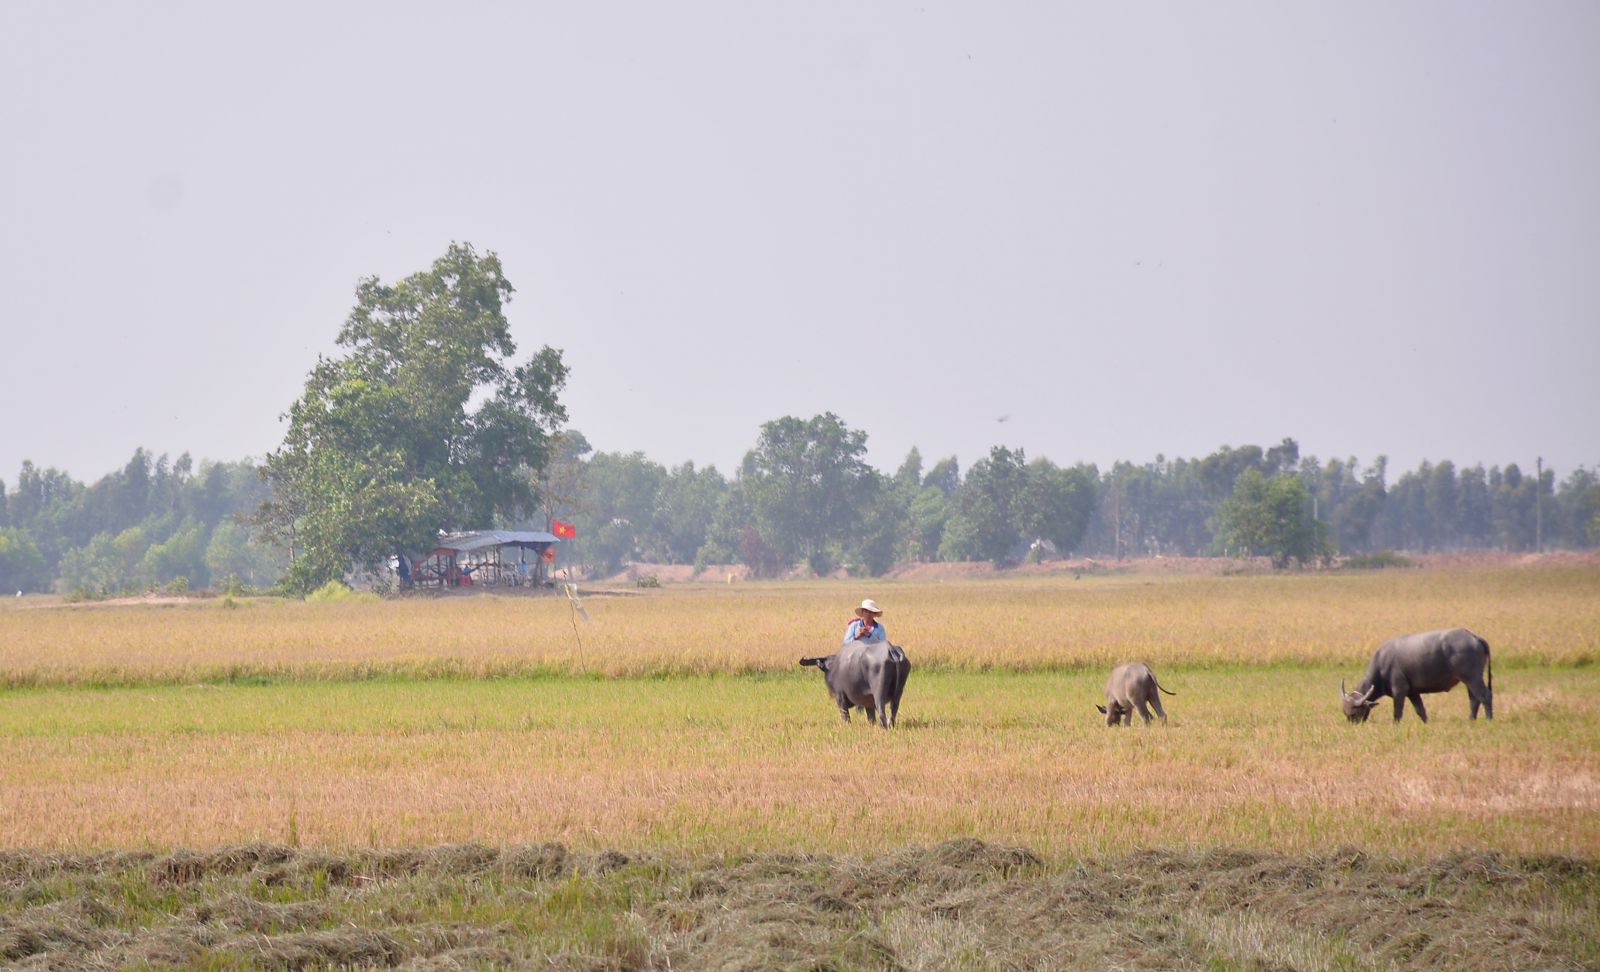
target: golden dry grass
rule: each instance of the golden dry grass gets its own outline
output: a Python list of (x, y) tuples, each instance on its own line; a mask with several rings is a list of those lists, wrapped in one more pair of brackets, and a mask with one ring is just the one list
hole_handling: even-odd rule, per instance
[(590, 596), (585, 602), (594, 623), (573, 625), (570, 609), (560, 597), (417, 598), (394, 602), (318, 605), (262, 599), (231, 610), (212, 600), (179, 607), (62, 607), (0, 610), (0, 686), (370, 677), (375, 675), (471, 677), (574, 672), (619, 676), (787, 671), (799, 656), (830, 652), (853, 604), (868, 593), (885, 605), (890, 634), (924, 669), (1003, 670), (1095, 668), (1132, 658), (1187, 665), (1305, 663), (1362, 666), (1378, 643), (1394, 634), (1457, 625), (1468, 626), (1491, 642), (1498, 665), (1576, 665), (1600, 659), (1600, 569), (1552, 568), (1229, 577), (1034, 578), (956, 582), (820, 582), (691, 587)]
[[(1025, 843), (1054, 854), (1235, 845), (1297, 852), (1348, 844), (1407, 855), (1465, 848), (1600, 855), (1600, 670), (1590, 667), (1600, 636), (1600, 571), (1548, 569), (1216, 578), (1062, 578), (964, 582), (711, 586), (592, 598), (580, 655), (562, 600), (481, 597), (328, 606), (262, 601), (230, 611), (213, 602), (170, 608), (97, 607), (0, 610), (0, 809), (5, 845), (49, 848), (207, 846), (258, 839), (337, 847), (560, 840), (577, 847), (871, 851), (962, 836)], [(1334, 695), (1340, 677), (1354, 679), (1386, 635), (1465, 623), (1494, 644), (1497, 720), (1469, 724), (1465, 692), (1429, 698), (1433, 723), (1345, 725)], [(814, 672), (794, 665), (798, 656), (830, 651), (849, 606), (866, 592), (887, 606), (890, 630), (917, 662), (897, 731), (839, 725)], [(1105, 730), (1093, 708), (1112, 662), (1146, 657), (1177, 696), (1168, 729)]]
[(1048, 853), (1097, 853), (1141, 847), (1245, 846), (1300, 852), (1351, 844), (1374, 850), (1433, 854), (1459, 848), (1600, 855), (1600, 672), (1530, 670), (1499, 678), (1496, 721), (1469, 723), (1463, 692), (1431, 698), (1432, 723), (1347, 725), (1338, 713), (1334, 669), (1168, 669), (1170, 726), (1108, 730), (1092, 708), (1104, 681), (1100, 673), (914, 673), (898, 730), (840, 724), (815, 676), (601, 680), (562, 678), (12, 691), (0, 713), (0, 811), (7, 845), (50, 848), (205, 846), (253, 839), (336, 847), (559, 840), (580, 848), (639, 847), (867, 852), (961, 836), (1027, 844)]

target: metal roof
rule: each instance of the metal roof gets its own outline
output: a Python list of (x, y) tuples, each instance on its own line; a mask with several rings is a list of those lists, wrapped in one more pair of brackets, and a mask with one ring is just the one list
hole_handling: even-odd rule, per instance
[(473, 531), (441, 536), (434, 549), (444, 548), (462, 552), (468, 552), (498, 546), (516, 546), (523, 547), (559, 543), (560, 539), (548, 532), (536, 531), (520, 531), (492, 530), (488, 531)]

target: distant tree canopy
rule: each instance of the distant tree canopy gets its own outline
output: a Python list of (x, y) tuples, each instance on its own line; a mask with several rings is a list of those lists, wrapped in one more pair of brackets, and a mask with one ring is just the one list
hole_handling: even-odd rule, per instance
[[(263, 543), (263, 508), (285, 518), (269, 525), (277, 542), (292, 538), (307, 566), (294, 578), (295, 590), (315, 579), (311, 564), (333, 577), (401, 547), (415, 551), (443, 526), (544, 528), (553, 515), (578, 524), (578, 537), (561, 548), (562, 562), (609, 574), (632, 562), (746, 564), (755, 576), (778, 576), (797, 567), (877, 575), (905, 562), (982, 559), (1004, 564), (1047, 549), (1060, 556), (1265, 555), (1281, 566), (1339, 552), (1568, 548), (1600, 547), (1600, 476), (1587, 468), (1527, 476), (1518, 465), (1458, 467), (1450, 461), (1426, 462), (1388, 482), (1388, 461), (1303, 457), (1292, 438), (1268, 448), (1225, 446), (1201, 458), (1064, 467), (1001, 445), (963, 471), (955, 456), (926, 465), (914, 448), (890, 476), (865, 463), (866, 435), (832, 414), (769, 421), (731, 479), (711, 467), (664, 466), (639, 453), (597, 452), (577, 430), (548, 431), (555, 414), (553, 380), (547, 407), (521, 407), (539, 417), (527, 457), (485, 463), (486, 447), (466, 431), (447, 442), (364, 437), (363, 429), (400, 427), (404, 421), (360, 407), (395, 399), (354, 379), (325, 394), (321, 364), (308, 385), (306, 449), (293, 451), (291, 466), (321, 464), (307, 477), (260, 477), (254, 464), (173, 462), (138, 449), (124, 467), (87, 486), (58, 471), (25, 463), (0, 504), (0, 590), (110, 593), (160, 586), (270, 585), (286, 567), (285, 552)], [(475, 431), (490, 424), (458, 397), (459, 421), (438, 426)], [(311, 558), (307, 541), (319, 530), (344, 546)], [(470, 401), (500, 401), (492, 383)], [(385, 509), (361, 491), (397, 501)]]
[(51, 579), (46, 570), (45, 560), (31, 537), (24, 531), (8, 528), (0, 528), (0, 596), (12, 590), (23, 591), (39, 591), (47, 589)]
[[(55, 587), (66, 593), (108, 594), (159, 586), (196, 587), (234, 583), (263, 587), (276, 581), (281, 569), (268, 549), (250, 543), (240, 520), (261, 503), (267, 491), (251, 462), (202, 464), (197, 472), (187, 453), (174, 461), (137, 449), (124, 467), (87, 487), (54, 468), (41, 470), (25, 462), (14, 489), (8, 493), (0, 526), (0, 590), (43, 591)], [(207, 555), (219, 535), (236, 537), (237, 556), (215, 561)]]
[[(878, 473), (864, 463), (865, 435), (831, 415), (770, 423), (771, 431), (731, 480), (711, 467), (665, 467), (638, 453), (595, 452), (581, 434), (571, 429), (543, 439), (550, 457), (524, 495), (539, 494), (538, 506), (494, 513), (489, 525), (543, 528), (554, 515), (579, 524), (579, 538), (563, 547), (562, 559), (605, 574), (630, 562), (745, 563), (759, 576), (781, 575), (802, 561), (815, 570), (841, 565), (858, 574), (881, 574), (898, 563), (944, 559), (1019, 560), (1039, 541), (1049, 541), (1060, 556), (1263, 554), (1284, 565), (1335, 551), (1533, 549), (1540, 536), (1547, 547), (1585, 548), (1600, 545), (1600, 476), (1580, 466), (1557, 485), (1554, 472), (1528, 477), (1517, 465), (1458, 468), (1448, 461), (1425, 463), (1387, 484), (1387, 463), (1299, 457), (1291, 439), (1273, 448), (1225, 447), (1207, 457), (1134, 464), (1062, 467), (998, 446), (963, 474), (952, 456), (927, 469), (914, 449), (892, 476)], [(268, 498), (285, 503), (250, 463), (203, 464), (197, 472), (186, 455), (173, 462), (138, 449), (125, 467), (89, 486), (26, 462), (0, 510), (0, 589), (110, 592), (166, 585), (270, 584), (283, 568), (282, 554), (265, 545), (246, 515)]]
[(472, 529), (528, 515), (534, 505), (534, 485), (550, 454), (550, 435), (567, 416), (557, 397), (568, 375), (560, 353), (546, 346), (519, 364), (502, 307), (514, 292), (493, 252), (479, 256), (469, 244), (453, 244), (430, 268), (391, 285), (370, 277), (359, 284), (356, 304), (337, 338), (345, 356), (319, 360), (288, 414), (289, 428), (281, 448), (268, 455), (263, 472), (273, 491), (255, 520), (265, 536), (290, 548), (289, 589), (304, 592), (346, 575), (353, 565), (376, 570), (390, 555), (430, 548), (439, 529)]
[[(1228, 445), (1203, 458), (1117, 464), (1103, 472), (1088, 464), (1060, 468), (1044, 458), (1029, 461), (1022, 450), (998, 445), (963, 473), (954, 456), (939, 461), (925, 472), (922, 454), (914, 449), (890, 477), (865, 464), (866, 435), (829, 413), (809, 419), (789, 417), (762, 425), (760, 439), (734, 478), (725, 481), (714, 469), (666, 469), (638, 455), (597, 454), (584, 464), (586, 506), (570, 508), (581, 526), (578, 540), (562, 555), (603, 573), (631, 561), (711, 564), (743, 562), (759, 577), (786, 572), (800, 562), (819, 572), (840, 565), (862, 574), (881, 574), (897, 563), (936, 560), (1015, 562), (1046, 542), (1058, 555), (1121, 556), (1263, 555), (1279, 566), (1310, 562), (1336, 552), (1359, 553), (1380, 550), (1533, 549), (1537, 506), (1542, 508), (1544, 544), (1577, 548), (1600, 545), (1600, 480), (1586, 468), (1572, 472), (1557, 493), (1553, 472), (1546, 472), (1542, 488), (1513, 464), (1489, 469), (1425, 463), (1390, 486), (1383, 456), (1364, 468), (1355, 460), (1304, 458), (1293, 438), (1269, 447)], [(692, 471), (700, 504), (688, 519), (704, 527), (670, 549), (658, 541), (667, 508), (662, 498), (688, 487)], [(653, 489), (629, 491), (606, 480), (640, 476), (629, 469), (651, 465)], [(687, 543), (701, 539), (691, 558)]]
[(1278, 568), (1286, 567), (1291, 559), (1303, 564), (1331, 553), (1324, 525), (1314, 518), (1310, 493), (1301, 480), (1287, 472), (1267, 477), (1258, 468), (1246, 468), (1235, 481), (1233, 492), (1220, 508), (1217, 544), (1225, 552), (1269, 555)]
[(816, 573), (830, 572), (836, 558), (833, 548), (853, 536), (882, 486), (877, 473), (865, 463), (866, 433), (848, 428), (834, 413), (825, 413), (808, 420), (786, 417), (763, 424), (756, 448), (746, 456), (743, 471), (744, 488), (750, 499), (755, 525), (765, 542), (779, 552), (787, 564), (802, 558)]

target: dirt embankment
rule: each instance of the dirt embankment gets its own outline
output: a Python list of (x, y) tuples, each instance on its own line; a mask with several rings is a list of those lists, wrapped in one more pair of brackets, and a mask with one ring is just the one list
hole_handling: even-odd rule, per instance
[(0, 961), (26, 968), (210, 967), (247, 968), (393, 967), (438, 970), (478, 968), (646, 969), (1243, 968), (1304, 969), (1384, 967), (1427, 969), (1593, 968), (1600, 957), (1600, 861), (1471, 853), (1409, 861), (1374, 858), (1352, 848), (1306, 857), (1244, 851), (1147, 851), (1106, 859), (1047, 862), (1028, 849), (967, 839), (870, 858), (770, 853), (708, 856), (577, 854), (556, 843), (498, 849), (474, 845), (334, 854), (268, 844), (202, 852), (61, 855), (0, 851)]

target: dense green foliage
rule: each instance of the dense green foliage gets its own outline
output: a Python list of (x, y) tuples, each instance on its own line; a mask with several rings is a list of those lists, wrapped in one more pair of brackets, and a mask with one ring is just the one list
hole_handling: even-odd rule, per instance
[[(865, 434), (827, 415), (767, 423), (761, 442), (730, 480), (713, 467), (664, 466), (639, 453), (595, 452), (582, 434), (570, 429), (544, 439), (548, 462), (515, 488), (515, 495), (539, 501), (519, 514), (465, 513), (450, 525), (544, 529), (553, 515), (578, 524), (578, 539), (563, 546), (563, 561), (608, 574), (630, 562), (747, 564), (759, 576), (781, 575), (800, 563), (876, 575), (901, 562), (979, 559), (1007, 563), (1038, 555), (1116, 556), (1265, 554), (1282, 564), (1338, 553), (1360, 555), (1395, 549), (1418, 551), (1570, 549), (1600, 545), (1600, 476), (1581, 466), (1560, 481), (1546, 468), (1542, 482), (1513, 464), (1488, 468), (1425, 463), (1388, 484), (1386, 463), (1302, 457), (1293, 439), (1270, 448), (1229, 446), (1198, 459), (1062, 467), (998, 446), (963, 474), (954, 456), (928, 467), (915, 448), (891, 476), (864, 464)], [(230, 576), (252, 586), (272, 583), (288, 557), (287, 545), (262, 544), (262, 529), (244, 521), (270, 493), (250, 463), (204, 464), (196, 475), (186, 455), (173, 464), (139, 450), (125, 468), (87, 487), (58, 471), (26, 465), (0, 508), (0, 590), (112, 592), (168, 585), (219, 586)]]
[[(941, 560), (987, 560), (1003, 564), (1038, 556), (1267, 555), (1282, 567), (1339, 553), (1359, 554), (1398, 548), (1423, 552), (1484, 549), (1587, 548), (1600, 542), (1600, 478), (1581, 466), (1559, 485), (1548, 468), (1541, 483), (1514, 465), (1457, 469), (1451, 462), (1425, 463), (1389, 484), (1385, 458), (1364, 469), (1354, 460), (1303, 458), (1293, 438), (1271, 447), (1224, 447), (1202, 458), (1116, 464), (1107, 472), (1086, 464), (1060, 468), (1046, 459), (1027, 460), (1023, 450), (997, 446), (963, 473), (952, 456), (923, 471), (923, 458), (915, 448), (891, 477), (864, 465), (866, 436), (827, 413), (809, 420), (787, 418), (763, 425), (761, 440), (732, 479), (689, 465), (671, 471), (638, 453), (619, 454), (583, 452), (569, 457), (571, 490), (552, 512), (579, 523), (579, 536), (563, 555), (604, 574), (629, 562), (746, 563), (758, 577), (779, 574), (804, 561), (814, 571), (841, 565), (863, 574), (880, 574), (896, 563)], [(665, 542), (668, 511), (677, 525), (673, 545)]]
[(273, 583), (282, 568), (270, 549), (249, 543), (242, 519), (268, 495), (252, 462), (205, 463), (196, 471), (187, 453), (173, 462), (138, 449), (122, 469), (86, 486), (56, 469), (39, 469), (26, 462), (4, 505), (0, 528), (0, 590), (43, 591), (55, 585), (65, 592), (98, 595), (160, 587), (202, 587), (232, 582), (260, 586)]
[(1301, 479), (1286, 473), (1267, 478), (1259, 469), (1249, 468), (1236, 479), (1233, 495), (1219, 509), (1217, 543), (1226, 552), (1270, 555), (1278, 567), (1286, 567), (1291, 559), (1303, 564), (1333, 552), (1326, 539), (1326, 526), (1315, 518), (1310, 493)]
[(494, 253), (479, 256), (470, 245), (454, 244), (428, 269), (390, 286), (370, 277), (358, 286), (357, 303), (337, 337), (346, 356), (319, 360), (288, 414), (289, 429), (281, 448), (268, 456), (264, 471), (274, 490), (255, 521), (266, 538), (290, 545), (289, 589), (304, 593), (343, 577), (354, 567), (375, 571), (392, 555), (429, 549), (439, 529), (463, 530), (526, 515), (534, 506), (536, 476), (549, 457), (549, 434), (567, 418), (557, 396), (568, 374), (559, 352), (546, 346), (519, 365), (503, 308), (513, 292)]
[(44, 560), (37, 546), (28, 534), (19, 530), (0, 527), (0, 593), (12, 590), (42, 590), (49, 584), (49, 578)]

